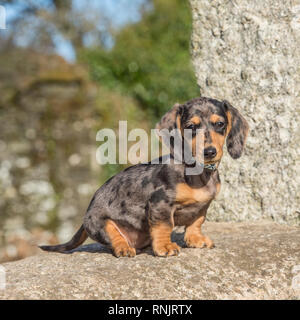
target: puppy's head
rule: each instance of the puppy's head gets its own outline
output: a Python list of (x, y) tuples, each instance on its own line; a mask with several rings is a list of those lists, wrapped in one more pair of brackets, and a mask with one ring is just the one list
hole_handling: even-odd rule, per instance
[(179, 104), (174, 105), (172, 109), (164, 115), (156, 127), (158, 130), (167, 129), (170, 131), (178, 128), (182, 136), (184, 133), (184, 129), (190, 129), (192, 133), (191, 137), (192, 141), (188, 141), (192, 148), (193, 156), (195, 151), (195, 143), (197, 132), (201, 132), (204, 140), (204, 164), (211, 164), (216, 163), (221, 160), (223, 153), (223, 146), (226, 140), (227, 149), (232, 158), (236, 159), (240, 157), (243, 151), (249, 128), (247, 122), (239, 112), (238, 110), (225, 100), (221, 102), (217, 100), (201, 97), (187, 102), (181, 105)]

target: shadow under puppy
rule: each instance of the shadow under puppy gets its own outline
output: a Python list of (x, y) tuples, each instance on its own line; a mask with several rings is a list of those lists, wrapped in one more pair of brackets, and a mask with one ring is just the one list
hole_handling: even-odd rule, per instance
[(213, 242), (201, 233), (201, 226), (205, 220), (207, 210), (211, 202), (217, 195), (220, 189), (220, 181), (218, 171), (218, 167), (223, 154), (223, 147), (225, 140), (229, 154), (235, 159), (241, 156), (245, 143), (248, 131), (248, 125), (246, 121), (238, 111), (226, 101), (220, 101), (204, 97), (200, 97), (182, 104), (176, 104), (170, 111), (165, 114), (157, 126), (158, 129), (179, 129), (182, 134), (184, 129), (192, 129), (192, 139), (190, 145), (194, 146), (194, 140), (199, 128), (204, 134), (204, 168), (201, 174), (195, 175), (189, 175), (185, 172), (189, 165), (184, 162), (180, 164), (174, 163), (174, 156), (171, 151), (171, 160), (169, 164), (140, 164), (132, 166), (119, 173), (110, 179), (97, 190), (90, 203), (85, 216), (83, 224), (70, 241), (64, 244), (53, 246), (40, 246), (42, 250), (64, 252), (72, 250), (84, 242), (88, 236), (94, 240), (111, 247), (116, 257), (132, 257), (136, 255), (136, 249), (140, 249), (152, 244), (154, 254), (158, 256), (167, 256), (178, 255), (180, 248), (177, 244), (171, 241), (171, 232), (175, 226), (185, 226), (185, 235), (184, 239), (188, 247), (201, 248), (205, 246), (209, 248), (213, 247)]

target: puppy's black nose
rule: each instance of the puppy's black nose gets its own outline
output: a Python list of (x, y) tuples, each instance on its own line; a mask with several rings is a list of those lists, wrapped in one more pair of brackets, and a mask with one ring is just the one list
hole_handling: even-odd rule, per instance
[(207, 147), (209, 148), (205, 148), (204, 151), (204, 157), (207, 159), (211, 159), (215, 157), (217, 153), (216, 149), (213, 147)]

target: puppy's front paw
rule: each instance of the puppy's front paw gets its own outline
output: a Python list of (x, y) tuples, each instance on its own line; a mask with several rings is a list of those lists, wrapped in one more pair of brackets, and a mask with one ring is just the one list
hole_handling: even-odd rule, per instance
[(186, 243), (187, 246), (191, 248), (202, 248), (206, 246), (208, 248), (212, 248), (214, 247), (214, 243), (213, 242), (209, 237), (201, 235), (193, 234), (189, 234), (191, 235), (186, 235), (184, 239)]
[(180, 247), (175, 243), (174, 242), (170, 242), (168, 243), (164, 243), (153, 245), (153, 250), (155, 255), (163, 257), (172, 256), (176, 256), (178, 255), (180, 251)]
[(122, 244), (115, 248), (114, 247), (114, 252), (115, 256), (119, 258), (120, 257), (134, 257), (136, 255), (136, 251), (135, 249), (131, 247), (126, 244)]

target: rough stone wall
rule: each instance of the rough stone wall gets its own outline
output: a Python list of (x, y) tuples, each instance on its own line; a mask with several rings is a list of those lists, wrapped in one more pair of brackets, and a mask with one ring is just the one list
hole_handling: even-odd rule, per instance
[(222, 190), (217, 200), (210, 209), (208, 217), (213, 220), (240, 220), (269, 218), (281, 223), (300, 225), (299, 177), (300, 173), (299, 157), (300, 149), (299, 119), (300, 31), (300, 1), (263, 0), (234, 0), (230, 1), (218, 0), (190, 0), (193, 14), (192, 56), (202, 96), (207, 96), (230, 101), (247, 119), (251, 128), (245, 153), (239, 160), (234, 160), (226, 153), (221, 165)]

